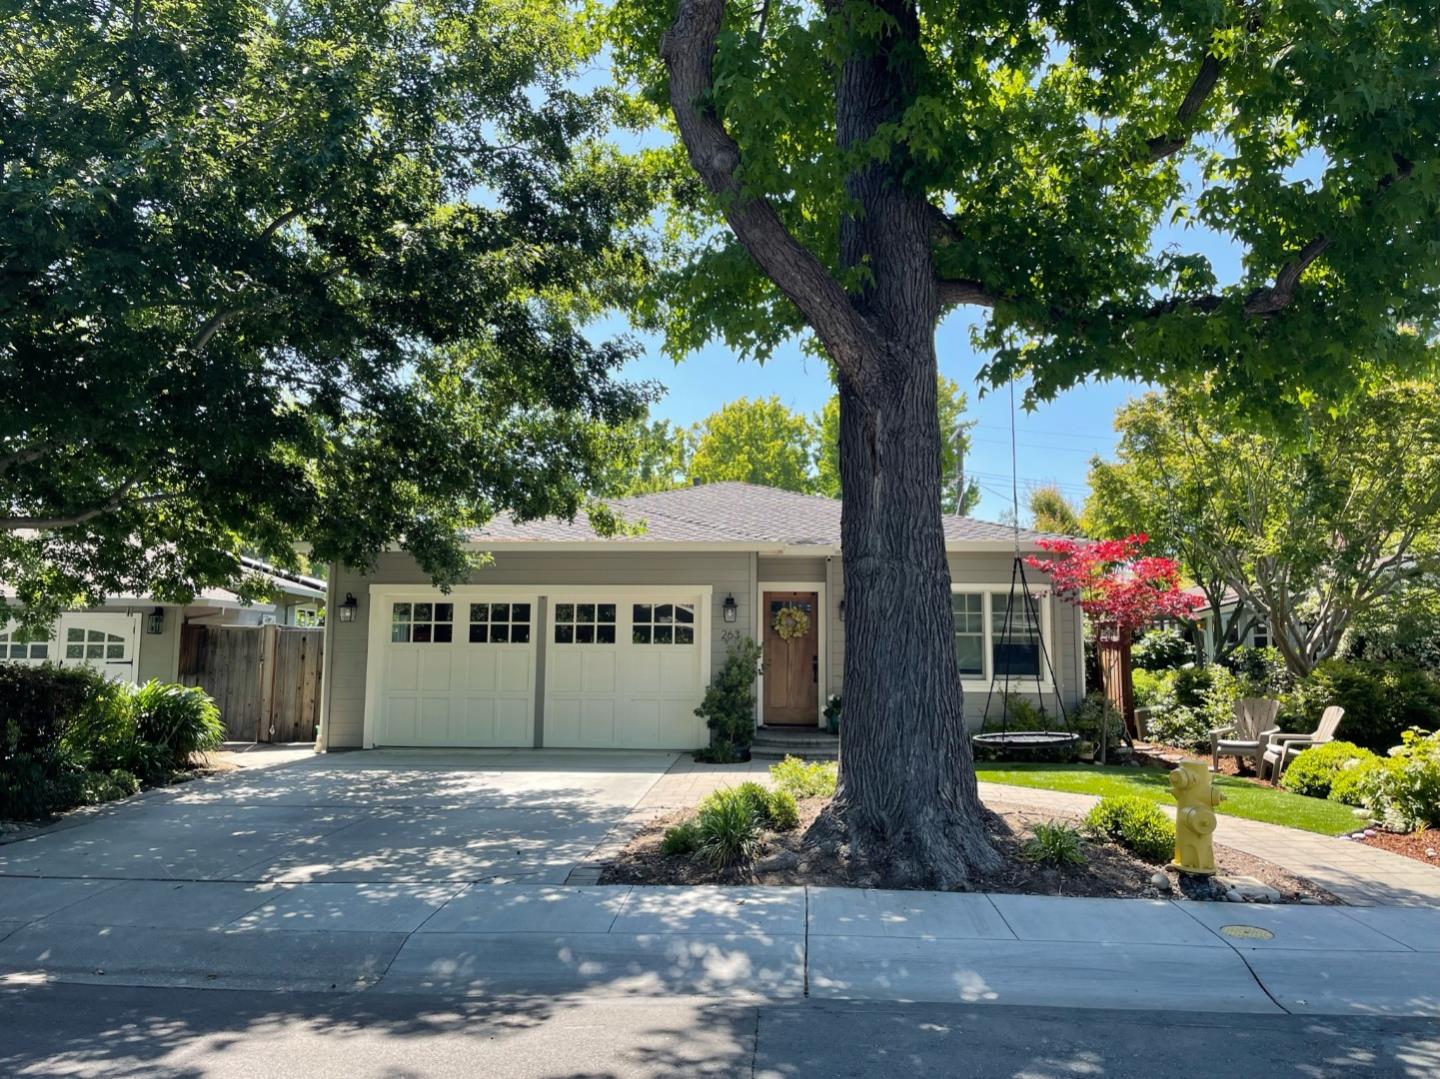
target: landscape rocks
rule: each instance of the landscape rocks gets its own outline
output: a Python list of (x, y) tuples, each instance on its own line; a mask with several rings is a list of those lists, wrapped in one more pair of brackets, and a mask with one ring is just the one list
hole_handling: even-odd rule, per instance
[(1151, 877), (1151, 882), (1159, 891), (1167, 893), (1171, 891), (1172, 885), (1169, 876), (1165, 873), (1161, 871), (1157, 871)]
[(1240, 896), (1238, 901), (1262, 903), (1277, 903), (1283, 900), (1282, 892), (1253, 877), (1238, 876), (1227, 878), (1217, 878), (1217, 881), (1227, 888), (1227, 900), (1234, 894)]

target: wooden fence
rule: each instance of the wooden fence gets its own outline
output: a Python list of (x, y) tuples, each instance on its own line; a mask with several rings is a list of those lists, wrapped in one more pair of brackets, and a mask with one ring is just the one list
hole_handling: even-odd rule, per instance
[(1131, 639), (1128, 633), (1121, 635), (1102, 632), (1097, 635), (1097, 652), (1102, 672), (1103, 691), (1107, 700), (1124, 719), (1127, 732), (1133, 737), (1137, 735), (1134, 706), (1133, 685), (1131, 674)]
[(182, 684), (202, 686), (214, 699), (222, 714), (227, 740), (271, 742), (313, 741), (318, 726), (323, 648), (323, 630), (280, 626), (216, 626), (188, 624), (182, 627), (179, 672)]

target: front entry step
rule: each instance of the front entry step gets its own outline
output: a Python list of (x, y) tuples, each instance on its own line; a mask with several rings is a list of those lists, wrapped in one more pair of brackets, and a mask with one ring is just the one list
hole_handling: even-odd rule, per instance
[(751, 746), (752, 759), (767, 760), (780, 760), (787, 756), (793, 756), (809, 760), (837, 760), (839, 753), (839, 736), (817, 728), (762, 728), (757, 731)]

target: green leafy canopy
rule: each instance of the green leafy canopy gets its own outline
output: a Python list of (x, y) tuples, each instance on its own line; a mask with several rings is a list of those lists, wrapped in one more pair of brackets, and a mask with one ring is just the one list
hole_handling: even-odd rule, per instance
[[(995, 0), (973, 5), (845, 2), (820, 6), (781, 2), (726, 6), (708, 104), (738, 148), (740, 190), (772, 206), (783, 225), (854, 293), (874, 270), (873, 263), (844, 268), (837, 249), (837, 221), (857, 211), (845, 183), (865, 161), (883, 162), (934, 210), (931, 258), (945, 301), (986, 310), (975, 343), (993, 356), (982, 373), (993, 384), (1028, 375), (1033, 401), (1097, 375), (1175, 383), (1213, 372), (1215, 392), (1265, 408), (1345, 395), (1362, 377), (1356, 358), (1397, 369), (1419, 361), (1440, 312), (1440, 114), (1436, 99), (1440, 32), (1431, 0), (1354, 3), (1332, 0), (1164, 0), (1136, 5)], [(676, 191), (672, 229), (693, 243), (657, 281), (651, 316), (678, 354), (716, 338), (762, 359), (806, 323), (730, 234), (713, 230), (720, 203), (692, 181)], [(836, 137), (836, 74), (845, 59), (885, 49), (908, 73), (901, 113), (854, 143)], [(671, 0), (620, 0), (611, 19), (617, 64), (659, 104), (667, 99), (659, 42), (676, 14)], [(1239, 276), (1221, 281), (1200, 235), (1237, 247), (1244, 261)], [(895, 30), (912, 11), (919, 20), (916, 41)]]
[(8, 592), (33, 609), (123, 592), (180, 596), (235, 575), (240, 546), (292, 563), (294, 540), (313, 541), (315, 557), (363, 565), (397, 541), (443, 584), (469, 568), (459, 532), (506, 508), (521, 516), (578, 512), (614, 450), (613, 428), (639, 413), (652, 390), (615, 380), (631, 349), (624, 341), (591, 342), (579, 330), (586, 318), (633, 298), (645, 275), (656, 162), (622, 157), (603, 140), (614, 117), (633, 113), (616, 91), (575, 89), (597, 45), (560, 0), (425, 0), (381, 5), (339, 0), (155, 0), (134, 6), (66, 0), (10, 5), (0, 30), (0, 561)]

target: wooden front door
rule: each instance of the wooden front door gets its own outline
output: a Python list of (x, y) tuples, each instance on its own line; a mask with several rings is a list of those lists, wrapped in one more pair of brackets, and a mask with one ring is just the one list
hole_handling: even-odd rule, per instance
[[(820, 612), (817, 592), (768, 591), (763, 593), (764, 641), (763, 670), (763, 722), (770, 726), (816, 726), (819, 702), (818, 667), (818, 648)], [(776, 619), (783, 609), (794, 606), (809, 620), (804, 634), (786, 639), (775, 628)]]

